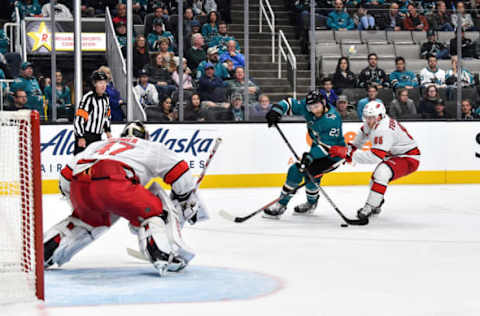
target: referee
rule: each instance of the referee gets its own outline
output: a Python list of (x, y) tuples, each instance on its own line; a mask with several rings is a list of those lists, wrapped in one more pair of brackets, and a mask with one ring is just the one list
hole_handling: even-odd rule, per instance
[(111, 138), (110, 117), (111, 113), (110, 112), (109, 99), (106, 92), (107, 82), (108, 79), (106, 73), (99, 71), (95, 71), (92, 76), (92, 78), (94, 89), (84, 95), (76, 112), (74, 122), (75, 142), (74, 155), (75, 155), (81, 152), (90, 144), (101, 139), (103, 131), (106, 131), (107, 138)]

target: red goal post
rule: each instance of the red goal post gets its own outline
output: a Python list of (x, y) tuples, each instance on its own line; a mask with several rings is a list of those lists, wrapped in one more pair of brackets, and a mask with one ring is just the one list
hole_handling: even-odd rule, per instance
[(18, 302), (24, 302), (44, 298), (42, 219), (42, 202), (41, 179), (40, 150), (40, 120), (38, 111), (21, 110), (19, 111), (0, 111), (0, 257), (0, 304)]

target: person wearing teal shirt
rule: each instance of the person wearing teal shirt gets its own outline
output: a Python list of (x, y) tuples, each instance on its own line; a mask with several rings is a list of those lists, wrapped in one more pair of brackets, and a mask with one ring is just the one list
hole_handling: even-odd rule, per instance
[(209, 43), (213, 40), (214, 37), (218, 35), (218, 27), (217, 23), (218, 17), (217, 12), (213, 11), (208, 14), (208, 16), (207, 23), (203, 24), (201, 31), (201, 32), (204, 37), (206, 42)]
[(362, 119), (363, 115), (363, 110), (366, 104), (372, 101), (375, 101), (383, 104), (383, 101), (377, 98), (378, 93), (378, 89), (376, 85), (372, 85), (367, 88), (367, 97), (365, 98), (360, 99), (357, 104), (357, 114), (360, 119)]
[[(266, 116), (269, 127), (276, 125), (284, 114), (291, 112), (295, 115), (300, 115), (305, 117), (308, 133), (312, 141), (310, 151), (303, 154), (301, 161), (291, 165), (287, 174), (287, 178), (280, 195), (280, 200), (273, 205), (264, 210), (264, 217), (269, 218), (279, 218), (286, 210), (288, 203), (293, 196), (298, 185), (304, 180), (306, 183), (306, 193), (307, 201), (294, 208), (294, 213), (300, 215), (313, 213), (317, 205), (319, 197), (319, 187), (323, 174), (331, 171), (337, 168), (340, 160), (339, 158), (331, 158), (328, 153), (328, 148), (321, 143), (331, 146), (345, 146), (342, 128), (342, 122), (341, 117), (334, 107), (328, 107), (325, 96), (314, 90), (308, 93), (306, 99), (300, 100), (289, 98), (273, 105)], [(315, 179), (312, 183), (307, 172)]]
[[(19, 10), (20, 16), (23, 20), (24, 17), (31, 17), (42, 14), (41, 13), (41, 8), (40, 4), (38, 0), (25, 0), (21, 1), (17, 1), (15, 5)], [(15, 10), (12, 14), (12, 20), (16, 21)]]
[(221, 21), (218, 25), (218, 34), (208, 43), (208, 47), (217, 47), (219, 51), (219, 55), (222, 55), (227, 49), (227, 43), (232, 40), (235, 41), (236, 45), (236, 50), (240, 52), (240, 46), (233, 36), (229, 36), (227, 33), (227, 26), (225, 22)]
[(9, 39), (5, 33), (3, 29), (0, 29), (0, 53), (3, 54), (7, 53), (9, 49)]
[[(3, 91), (2, 94), (3, 98), (6, 94), (6, 91), (5, 91), (7, 87), (7, 84), (4, 82), (2, 82), (1, 87)], [(6, 79), (6, 77), (4, 72), (1, 68), (0, 71), (0, 80), (2, 79)]]
[(170, 32), (166, 31), (163, 30), (163, 22), (161, 18), (156, 18), (154, 21), (154, 31), (151, 33), (149, 33), (147, 39), (149, 46), (150, 51), (159, 51), (160, 49), (159, 40), (162, 38), (167, 38), (169, 41), (169, 47), (168, 51), (173, 52), (175, 47), (175, 41), (174, 37)]
[(39, 112), (41, 117), (45, 117), (44, 113), (43, 104), (43, 95), (39, 84), (37, 80), (33, 75), (33, 64), (29, 62), (24, 62), (21, 66), (21, 73), (20, 77), (16, 78), (11, 87), (11, 91), (14, 92), (18, 89), (24, 90), (27, 94), (27, 101), (26, 108), (36, 110)]
[[(66, 106), (71, 104), (71, 92), (69, 87), (63, 84), (63, 76), (61, 72), (57, 70), (56, 75), (56, 97), (57, 111), (57, 115), (60, 112), (66, 113), (66, 117), (73, 118), (73, 113), (71, 113), (72, 109)], [(52, 117), (52, 86), (47, 86), (44, 90), (45, 95), (48, 106), (47, 113), (49, 119), (53, 118)], [(58, 115), (59, 118), (62, 115)]]

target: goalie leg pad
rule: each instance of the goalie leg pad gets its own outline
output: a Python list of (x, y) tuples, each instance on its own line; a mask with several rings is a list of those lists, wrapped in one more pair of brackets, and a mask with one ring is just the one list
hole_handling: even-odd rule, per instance
[[(70, 260), (73, 256), (92, 242), (97, 239), (109, 229), (109, 227), (105, 226), (94, 227), (73, 216), (69, 216), (54, 226), (44, 234), (44, 247), (45, 253), (44, 264), (46, 268), (56, 263), (59, 267)], [(116, 221), (117, 217), (113, 220)]]

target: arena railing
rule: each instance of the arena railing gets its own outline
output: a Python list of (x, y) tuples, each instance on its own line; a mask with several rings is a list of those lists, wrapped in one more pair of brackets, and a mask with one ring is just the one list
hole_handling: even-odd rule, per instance
[[(269, 2), (269, 0), (260, 0), (259, 7), (259, 32), (262, 33), (263, 31), (262, 23), (263, 21), (263, 17), (265, 17), (265, 19), (270, 30), (272, 39), (272, 63), (276, 62), (275, 61), (275, 15)], [(267, 8), (268, 9), (268, 13), (270, 14), (267, 14)]]
[[(281, 79), (282, 77), (282, 57), (287, 63), (287, 67), (292, 69), (288, 69), (288, 75), (287, 75), (293, 90), (293, 97), (296, 98), (296, 74), (297, 66), (296, 57), (291, 48), (282, 30), (279, 30), (278, 43), (278, 78)], [(287, 51), (283, 48), (283, 44), (285, 46)]]

